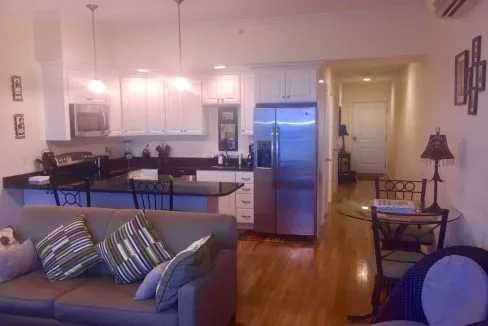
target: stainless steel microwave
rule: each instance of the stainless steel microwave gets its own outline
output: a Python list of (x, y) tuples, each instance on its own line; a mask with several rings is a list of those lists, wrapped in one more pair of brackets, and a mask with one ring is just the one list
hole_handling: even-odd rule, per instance
[(110, 111), (109, 106), (102, 104), (69, 104), (70, 116), (71, 135), (75, 137), (92, 137), (107, 136), (110, 132)]

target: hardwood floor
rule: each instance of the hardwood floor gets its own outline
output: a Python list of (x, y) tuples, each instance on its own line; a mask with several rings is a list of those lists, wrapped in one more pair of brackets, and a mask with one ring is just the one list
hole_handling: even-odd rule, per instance
[[(334, 203), (329, 208), (329, 213), (318, 240), (314, 245), (298, 244), (240, 241), (238, 248), (238, 311), (235, 323), (240, 326), (282, 326), (347, 325), (347, 314), (365, 314), (371, 311), (370, 301), (374, 276), (367, 263), (367, 259), (373, 252), (371, 225), (367, 222), (356, 220), (336, 213)], [(373, 183), (368, 181), (362, 181), (354, 185), (341, 186), (336, 202), (349, 198), (370, 198), (374, 196)]]

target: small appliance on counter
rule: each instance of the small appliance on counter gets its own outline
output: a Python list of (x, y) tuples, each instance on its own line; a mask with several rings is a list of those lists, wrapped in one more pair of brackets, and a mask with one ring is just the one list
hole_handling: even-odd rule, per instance
[(108, 177), (109, 172), (108, 165), (109, 160), (110, 160), (108, 155), (98, 155), (100, 156), (95, 156), (94, 161), (95, 166), (97, 171), (95, 175), (99, 178), (104, 178)]
[(253, 167), (254, 169), (254, 146), (255, 145), (251, 144), (249, 146), (249, 154), (247, 158), (247, 166), (252, 169)]

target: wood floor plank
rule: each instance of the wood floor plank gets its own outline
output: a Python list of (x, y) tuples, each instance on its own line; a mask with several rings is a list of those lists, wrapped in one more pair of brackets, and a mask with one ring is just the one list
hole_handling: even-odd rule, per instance
[(343, 216), (335, 211), (335, 203), (350, 198), (373, 198), (373, 182), (361, 181), (354, 185), (341, 186), (337, 199), (329, 208), (329, 212), (320, 237), (314, 245), (282, 242), (276, 243), (252, 241), (240, 241), (238, 247), (238, 308), (236, 324), (240, 326), (319, 326), (329, 325), (334, 326), (347, 325), (347, 314), (365, 314), (371, 311), (370, 301), (374, 279), (374, 275), (367, 262), (373, 251), (372, 233), (370, 223)]

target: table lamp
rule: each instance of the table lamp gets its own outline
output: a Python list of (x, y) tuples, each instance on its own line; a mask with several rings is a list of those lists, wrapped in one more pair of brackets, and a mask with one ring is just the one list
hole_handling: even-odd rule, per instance
[(345, 153), (345, 141), (344, 137), (349, 135), (347, 131), (346, 125), (342, 124), (339, 127), (339, 136), (342, 137), (342, 144), (341, 153)]
[(436, 128), (436, 134), (430, 136), (429, 141), (425, 150), (422, 154), (421, 158), (429, 162), (433, 162), (435, 166), (435, 170), (434, 175), (431, 181), (434, 181), (434, 202), (429, 208), (425, 209), (425, 212), (430, 212), (434, 213), (441, 212), (441, 209), (437, 202), (438, 182), (444, 182), (440, 177), (438, 170), (440, 163), (445, 164), (452, 162), (454, 160), (454, 156), (450, 151), (447, 143), (447, 139), (445, 135), (440, 135), (440, 128)]

